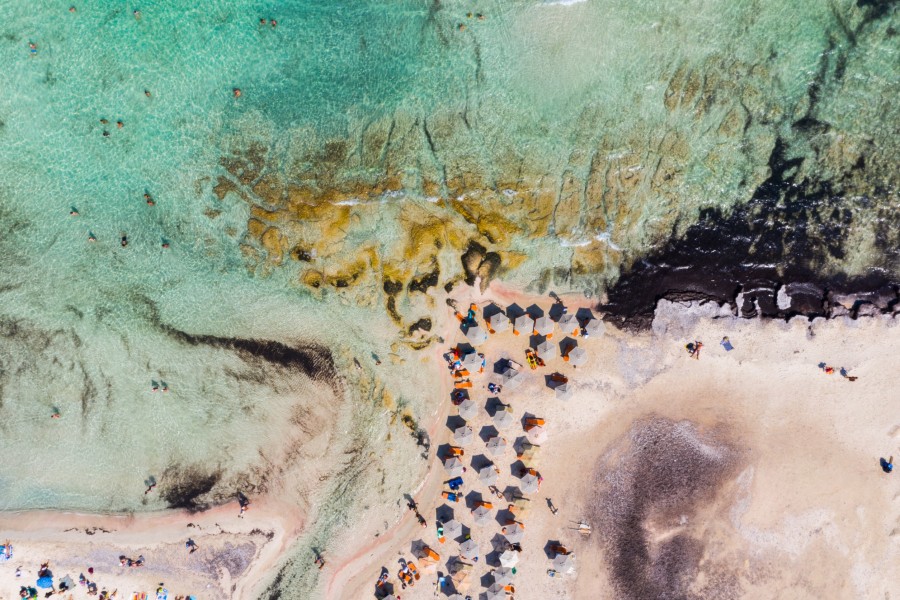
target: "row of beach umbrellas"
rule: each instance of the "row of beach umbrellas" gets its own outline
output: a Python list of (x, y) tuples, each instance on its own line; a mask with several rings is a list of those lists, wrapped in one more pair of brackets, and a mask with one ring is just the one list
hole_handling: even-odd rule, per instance
[[(580, 330), (589, 335), (601, 335), (604, 331), (604, 324), (597, 319), (591, 318), (581, 327), (576, 316), (569, 314), (563, 314), (556, 323), (549, 316), (542, 316), (535, 319), (526, 314), (516, 317), (512, 324), (516, 333), (536, 334), (551, 337), (557, 326), (564, 335), (576, 335)], [(487, 341), (489, 332), (477, 322), (465, 328), (465, 335), (470, 343), (477, 346)], [(508, 316), (501, 311), (489, 317), (488, 322), (491, 330), (496, 333), (505, 331), (509, 328), (510, 320)]]

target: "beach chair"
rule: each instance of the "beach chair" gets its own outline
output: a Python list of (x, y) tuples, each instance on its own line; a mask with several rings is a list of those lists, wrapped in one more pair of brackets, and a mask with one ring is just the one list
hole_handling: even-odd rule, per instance
[(555, 383), (563, 384), (568, 383), (568, 377), (558, 372), (555, 372), (550, 375), (550, 380)]
[(446, 457), (451, 457), (464, 456), (465, 453), (463, 448), (450, 446), (447, 451)]
[(455, 390), (456, 389), (468, 389), (473, 387), (473, 385), (471, 381), (467, 380), (462, 380), (464, 381), (459, 381), (454, 383)]
[(543, 427), (545, 424), (545, 420), (541, 418), (526, 418), (524, 428), (527, 431), (534, 427), (539, 426)]
[(415, 563), (411, 562), (408, 562), (407, 565), (409, 569), (415, 580), (419, 580), (420, 579), (420, 575), (417, 568), (416, 567)]
[(489, 510), (493, 508), (493, 504), (490, 502), (489, 502), (481, 500), (474, 502), (473, 510), (480, 507), (483, 507)]
[(570, 553), (569, 552), (564, 546), (555, 544), (550, 547), (553, 552), (560, 555), (567, 555)]
[(447, 500), (456, 503), (460, 502), (460, 495), (453, 492), (443, 491), (442, 493), (442, 497)]
[(419, 558), (424, 562), (431, 561), (435, 563), (440, 562), (440, 555), (432, 549), (426, 545), (422, 548), (423, 556)]

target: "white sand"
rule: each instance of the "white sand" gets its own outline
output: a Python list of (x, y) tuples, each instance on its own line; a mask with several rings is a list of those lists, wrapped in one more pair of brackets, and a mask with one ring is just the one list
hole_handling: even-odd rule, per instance
[[(680, 505), (678, 515), (649, 509), (640, 526), (647, 543), (647, 561), (668, 573), (660, 558), (673, 539), (687, 543), (694, 561), (676, 573), (679, 585), (699, 598), (891, 598), (899, 579), (900, 474), (885, 475), (877, 458), (900, 454), (896, 359), (900, 346), (900, 328), (885, 318), (785, 323), (712, 318), (717, 311), (662, 306), (652, 333), (633, 335), (608, 328), (605, 335), (578, 342), (589, 351), (589, 363), (576, 370), (558, 358), (531, 375), (528, 384), (500, 396), (513, 406), (517, 422), (527, 411), (547, 420), (549, 436), (534, 461), (544, 480), (524, 521), (526, 534), (515, 580), (516, 598), (630, 598), (614, 575), (619, 558), (613, 530), (602, 526), (612, 509), (599, 504), (611, 482), (627, 480), (627, 456), (635, 450), (622, 440), (650, 417), (692, 422), (701, 438), (714, 435), (737, 456), (732, 470), (697, 500)], [(0, 515), (0, 536), (10, 538), (17, 548), (14, 560), (0, 565), (0, 600), (16, 597), (20, 582), (12, 573), (21, 564), (31, 585), (39, 563), (49, 559), (57, 575), (68, 573), (75, 579), (93, 565), (98, 584), (129, 599), (132, 591), (149, 591), (164, 581), (171, 597), (192, 593), (198, 598), (255, 598), (275, 574), (277, 564), (304, 529), (304, 517), (297, 508), (257, 498), (247, 519), (238, 519), (235, 505), (193, 515), (177, 512), (128, 518), (46, 513)], [(456, 542), (437, 543), (434, 521), (446, 472), (433, 456), (414, 494), (429, 525), (423, 530), (400, 498), (381, 498), (328, 547), (315, 598), (372, 598), (381, 568), (386, 567), (403, 600), (434, 598), (436, 575), (457, 552)], [(457, 413), (448, 400), (450, 378), (438, 357), (462, 337), (450, 312), (436, 318), (446, 346), (425, 351), (437, 377), (433, 389), (423, 390), (430, 413), (416, 416), (432, 437), (432, 452), (451, 439), (446, 417)], [(401, 591), (397, 577), (398, 558), (414, 559), (410, 548), (420, 539), (442, 554), (440, 564), (428, 567), (416, 560), (422, 575), (416, 587)], [(522, 363), (528, 338), (507, 331), (480, 347), (491, 364), (506, 353)], [(576, 554), (576, 573), (548, 578), (551, 561), (544, 549), (549, 539), (559, 541)], [(492, 569), (485, 559), (499, 523), (472, 532), (482, 551), (468, 593), (478, 599), (482, 577)], [(578, 391), (563, 403), (543, 384), (543, 375), (555, 370), (567, 373)], [(535, 301), (494, 284), (479, 301), (517, 302), (523, 308)], [(472, 398), (484, 406), (490, 374), (473, 376)], [(502, 473), (498, 488), (515, 483), (509, 469), (515, 459), (511, 448), (498, 464)], [(860, 380), (852, 382), (817, 369), (819, 361), (847, 369)], [(147, 557), (144, 569), (122, 569), (117, 561), (118, 554)], [(683, 345), (697, 338), (705, 342), (699, 361), (689, 359)], [(592, 522), (594, 533), (585, 539), (572, 528), (583, 518)], [(463, 490), (487, 492), (470, 468)], [(457, 520), (472, 525), (465, 502), (453, 505)], [(483, 409), (471, 424), (477, 433), (492, 421)], [(466, 462), (484, 450), (478, 438), (466, 452)], [(727, 334), (736, 348), (728, 354), (717, 342)], [(190, 556), (183, 544), (191, 536), (201, 548)], [(505, 435), (511, 444), (522, 432), (518, 423)], [(552, 516), (544, 500), (549, 496), (561, 510)], [(416, 478), (418, 465), (395, 464)], [(697, 451), (715, 455), (714, 443)], [(87, 526), (110, 530), (86, 535)], [(545, 296), (538, 301), (545, 310), (552, 304)], [(577, 308), (575, 299), (566, 299), (571, 313)], [(80, 587), (72, 597), (86, 597)]]

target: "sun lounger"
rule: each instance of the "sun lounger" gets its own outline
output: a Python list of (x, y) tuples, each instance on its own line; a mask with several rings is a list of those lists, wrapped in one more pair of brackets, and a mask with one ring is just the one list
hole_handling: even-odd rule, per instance
[(454, 386), (456, 390), (457, 389), (468, 389), (473, 387), (473, 385), (471, 381), (465, 380), (463, 381), (455, 382)]

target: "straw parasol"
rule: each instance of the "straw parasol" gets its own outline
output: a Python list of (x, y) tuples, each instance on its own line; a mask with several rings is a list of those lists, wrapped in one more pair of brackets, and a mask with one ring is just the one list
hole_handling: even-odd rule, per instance
[(463, 463), (456, 457), (452, 457), (444, 462), (444, 466), (450, 477), (457, 477), (462, 475), (464, 467)]
[(569, 399), (572, 395), (572, 388), (568, 383), (564, 383), (554, 388), (555, 397), (560, 400), (565, 400)]
[(525, 530), (523, 525), (515, 521), (514, 523), (503, 528), (503, 534), (510, 543), (517, 543), (522, 541)]
[(502, 372), (502, 384), (511, 390), (516, 388), (523, 383), (526, 378), (526, 374), (522, 371), (510, 368), (508, 368)]
[(478, 404), (468, 397), (464, 400), (459, 404), (458, 408), (459, 416), (466, 420), (469, 420), (476, 416), (478, 412)]
[(534, 321), (531, 316), (526, 314), (518, 317), (514, 320), (514, 332), (518, 334), (519, 333), (531, 334), (534, 329)]
[(483, 361), (482, 357), (476, 352), (470, 352), (463, 357), (461, 361), (462, 366), (468, 370), (476, 371), (480, 369)]
[(486, 447), (487, 449), (492, 455), (497, 455), (502, 454), (505, 450), (508, 444), (505, 438), (496, 436), (487, 441)]
[(444, 533), (447, 538), (452, 539), (460, 535), (462, 531), (462, 526), (456, 519), (452, 519), (443, 523)]
[(473, 518), (476, 525), (482, 526), (486, 525), (490, 522), (491, 518), (491, 514), (490, 509), (484, 506), (480, 506), (472, 511)]
[(487, 331), (479, 325), (475, 324), (470, 326), (466, 329), (465, 333), (467, 340), (474, 346), (482, 344), (486, 342), (488, 338)]
[(587, 360), (587, 354), (585, 350), (580, 347), (576, 347), (571, 350), (568, 354), (568, 362), (575, 366), (579, 366), (584, 364)]
[(552, 336), (555, 324), (548, 316), (543, 316), (536, 319), (534, 323), (534, 332), (540, 335), (548, 336)]
[(558, 325), (563, 334), (568, 335), (576, 335), (579, 328), (578, 322), (575, 316), (571, 314), (563, 314), (558, 321)]
[(479, 550), (478, 545), (473, 539), (469, 539), (460, 544), (460, 556), (465, 559), (471, 560), (475, 560), (479, 555)]
[(540, 481), (537, 475), (531, 472), (527, 472), (520, 480), (521, 490), (525, 493), (536, 493), (538, 490)]
[(507, 596), (505, 588), (503, 585), (497, 584), (495, 583), (488, 588), (486, 595), (486, 600), (506, 600)]
[(553, 561), (553, 568), (560, 573), (569, 573), (573, 571), (575, 566), (574, 560), (575, 558), (574, 554), (557, 554)]
[(465, 425), (457, 428), (454, 432), (454, 440), (457, 446), (464, 447), (470, 445), (474, 440), (474, 433), (472, 427)]
[(535, 444), (540, 444), (547, 440), (547, 432), (543, 427), (539, 426), (534, 426), (525, 433), (529, 441)]
[(500, 430), (507, 429), (514, 424), (515, 420), (512, 414), (508, 410), (504, 409), (496, 412), (493, 418), (493, 422), (499, 431)]
[(513, 579), (514, 574), (512, 569), (507, 567), (500, 567), (502, 568), (495, 569), (492, 573), (494, 579), (494, 583), (500, 585), (506, 585), (510, 583)]
[(499, 561), (502, 567), (506, 567), (510, 568), (514, 566), (518, 563), (519, 557), (519, 553), (511, 549), (503, 551), (499, 556)]
[(590, 318), (586, 323), (583, 328), (583, 334), (587, 337), (596, 335), (598, 336), (603, 334), (605, 330), (605, 325), (599, 320), (594, 318)]
[(558, 350), (557, 346), (553, 343), (549, 341), (544, 341), (537, 346), (536, 351), (538, 356), (545, 361), (558, 357)]
[(487, 485), (493, 485), (497, 481), (498, 475), (497, 471), (494, 465), (488, 465), (479, 470), (479, 480), (483, 483)]
[(504, 313), (500, 312), (495, 314), (490, 317), (489, 322), (491, 329), (498, 333), (507, 330), (510, 324), (509, 319)]

